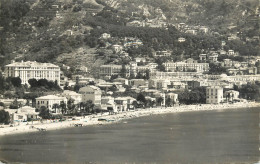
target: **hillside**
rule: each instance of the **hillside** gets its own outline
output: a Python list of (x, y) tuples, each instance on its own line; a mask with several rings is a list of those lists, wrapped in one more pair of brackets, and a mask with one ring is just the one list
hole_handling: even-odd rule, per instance
[[(114, 54), (100, 55), (105, 53), (96, 50), (101, 44), (99, 38), (102, 33), (106, 32), (111, 33), (113, 37), (136, 37), (140, 39), (144, 42), (143, 48), (135, 50), (128, 50), (129, 55), (149, 55), (150, 50), (158, 50), (171, 49), (176, 59), (182, 55), (197, 58), (202, 49), (219, 49), (221, 41), (231, 34), (241, 33), (241, 37), (252, 36), (258, 36), (259, 28), (258, 20), (259, 18), (259, 5), (257, 0), (233, 1), (205, 0), (107, 0), (36, 0), (1, 0), (0, 25), (0, 33), (1, 37), (0, 52), (0, 63), (1, 67), (8, 63), (13, 59), (20, 60), (35, 60), (41, 62), (52, 62), (60, 65), (64, 64), (73, 67), (76, 65), (88, 66), (91, 75), (95, 73), (100, 64), (107, 63), (117, 57)], [(146, 21), (150, 19), (165, 22), (173, 26), (177, 25), (182, 22), (192, 26), (208, 26), (212, 31), (208, 35), (196, 36), (186, 34), (170, 26), (168, 30), (164, 29), (141, 27), (129, 27), (125, 25), (133, 20)], [(246, 46), (242, 41), (228, 43), (228, 46), (238, 51), (242, 54), (249, 52), (253, 55), (259, 55), (257, 47), (257, 43), (250, 43)], [(187, 38), (187, 43), (180, 45), (177, 41), (178, 37), (185, 37)], [(212, 35), (216, 33), (220, 34), (218, 36)]]

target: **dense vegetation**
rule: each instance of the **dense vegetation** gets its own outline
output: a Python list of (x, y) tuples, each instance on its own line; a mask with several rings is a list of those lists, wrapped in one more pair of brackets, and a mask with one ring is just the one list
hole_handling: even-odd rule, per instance
[(188, 104), (186, 105), (193, 104), (205, 104), (206, 102), (206, 88), (204, 87), (197, 87), (199, 88), (195, 88), (190, 91), (189, 90), (185, 90), (179, 94), (178, 99), (179, 97), (179, 102), (182, 104)]
[(10, 122), (10, 117), (9, 112), (8, 112), (4, 110), (0, 110), (0, 123), (9, 124)]
[(34, 90), (47, 91), (57, 91), (61, 90), (61, 89), (57, 83), (57, 81), (53, 82), (54, 81), (49, 81), (45, 79), (41, 79), (37, 80), (35, 79), (32, 79), (28, 80), (29, 85), (30, 83), (30, 88), (33, 92)]
[(240, 97), (250, 100), (255, 100), (259, 101), (260, 99), (260, 82), (255, 82), (257, 83), (250, 83), (243, 85), (240, 87), (235, 86), (235, 89), (239, 91), (240, 93)]

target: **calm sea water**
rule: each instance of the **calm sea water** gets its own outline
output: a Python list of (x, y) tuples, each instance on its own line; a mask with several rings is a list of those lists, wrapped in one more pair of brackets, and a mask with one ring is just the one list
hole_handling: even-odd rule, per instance
[(128, 120), (127, 123), (121, 123), (99, 126), (80, 127), (60, 130), (0, 137), (0, 159), (12, 162), (37, 163), (200, 163), (257, 163), (259, 160), (259, 108), (254, 108), (250, 109), (217, 111), (190, 112), (174, 114), (160, 115), (156, 115)]

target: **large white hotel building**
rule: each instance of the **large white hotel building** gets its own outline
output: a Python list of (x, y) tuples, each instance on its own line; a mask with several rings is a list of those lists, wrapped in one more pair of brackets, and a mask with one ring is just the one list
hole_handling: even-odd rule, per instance
[(22, 81), (22, 84), (28, 84), (28, 80), (31, 79), (35, 79), (39, 80), (40, 79), (45, 79), (49, 81), (57, 81), (58, 85), (60, 85), (60, 67), (50, 63), (40, 63), (33, 61), (29, 61), (25, 62), (21, 61), (22, 62), (13, 62), (10, 64), (5, 66), (5, 76), (8, 77), (20, 77)]

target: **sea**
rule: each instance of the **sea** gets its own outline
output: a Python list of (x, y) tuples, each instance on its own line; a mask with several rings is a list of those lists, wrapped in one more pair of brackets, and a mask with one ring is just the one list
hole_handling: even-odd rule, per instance
[(167, 114), (146, 116), (127, 120), (113, 124), (70, 128), (52, 131), (30, 133), (6, 136), (0, 137), (0, 160), (4, 163), (79, 163), (116, 164), (116, 163), (129, 164), (163, 164), (167, 163), (186, 164), (212, 164), (245, 163), (252, 164), (260, 162), (259, 153), (259, 126), (260, 108), (249, 108), (245, 109), (234, 109), (226, 110), (206, 111), (188, 112)]

